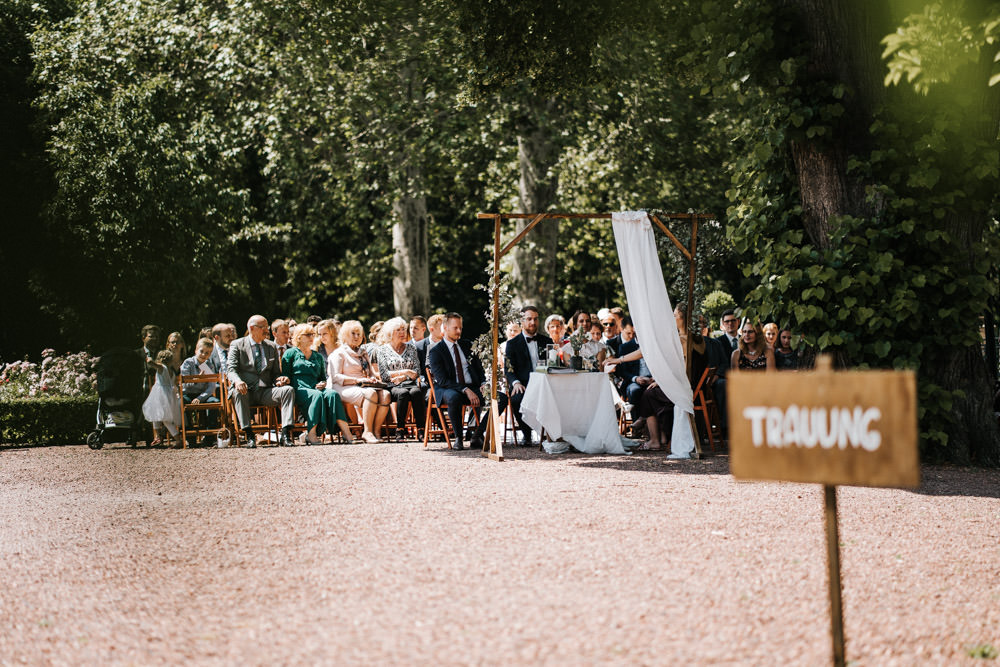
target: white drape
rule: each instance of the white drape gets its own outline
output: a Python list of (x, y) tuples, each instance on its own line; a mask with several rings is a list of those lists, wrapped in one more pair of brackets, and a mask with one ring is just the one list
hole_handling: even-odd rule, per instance
[(653, 377), (664, 393), (674, 404), (674, 420), (671, 438), (671, 457), (689, 457), (694, 448), (694, 440), (689, 415), (693, 414), (693, 394), (687, 375), (682, 345), (673, 315), (673, 308), (666, 290), (651, 223), (647, 214), (640, 211), (612, 213), (612, 220), (629, 312), (647, 365)]

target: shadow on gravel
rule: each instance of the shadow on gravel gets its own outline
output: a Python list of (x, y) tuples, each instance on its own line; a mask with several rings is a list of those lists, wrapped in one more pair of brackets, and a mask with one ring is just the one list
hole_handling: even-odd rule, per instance
[(919, 488), (912, 490), (916, 494), (932, 496), (960, 496), (967, 497), (1000, 498), (1000, 470), (991, 469), (944, 466), (922, 466), (921, 471), (922, 484)]
[(619, 456), (606, 456), (571, 453), (551, 455), (534, 448), (504, 447), (505, 460), (528, 462), (568, 464), (583, 468), (595, 468), (667, 474), (722, 475), (729, 475), (729, 456), (722, 454), (715, 454), (701, 459), (680, 461), (666, 460), (666, 452), (637, 452), (631, 455)]

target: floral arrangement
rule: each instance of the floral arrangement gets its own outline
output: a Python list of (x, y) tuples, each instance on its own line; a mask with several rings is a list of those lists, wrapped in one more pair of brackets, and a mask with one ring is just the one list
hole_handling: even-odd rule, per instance
[(570, 344), (572, 345), (575, 354), (579, 355), (580, 351), (584, 344), (590, 340), (588, 328), (583, 327), (578, 327), (569, 337)]
[(42, 363), (38, 364), (24, 360), (5, 364), (0, 371), (0, 399), (43, 397), (57, 396), (64, 397), (80, 397), (96, 395), (96, 376), (95, 369), (97, 358), (83, 352), (57, 356), (51, 348), (42, 351)]

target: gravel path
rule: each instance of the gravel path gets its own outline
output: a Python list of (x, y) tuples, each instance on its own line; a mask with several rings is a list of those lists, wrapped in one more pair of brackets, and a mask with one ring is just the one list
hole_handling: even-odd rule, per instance
[[(131, 450), (118, 445), (95, 452), (81, 446), (0, 451), (0, 664), (657, 664), (822, 665), (831, 662), (822, 491), (819, 486), (734, 482), (725, 456), (666, 465), (658, 452), (618, 458), (547, 455), (513, 448), (504, 463), (415, 443), (232, 450)], [(857, 665), (983, 665), (1000, 663), (968, 657), (974, 645), (1000, 645), (1000, 472), (926, 467), (920, 491), (841, 488), (840, 505), (847, 657)]]

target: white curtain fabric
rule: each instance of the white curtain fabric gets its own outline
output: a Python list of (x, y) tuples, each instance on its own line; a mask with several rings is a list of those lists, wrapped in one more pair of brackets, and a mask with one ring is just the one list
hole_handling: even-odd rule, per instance
[(628, 307), (645, 361), (653, 377), (665, 394), (674, 404), (674, 420), (671, 438), (671, 458), (689, 458), (694, 448), (694, 436), (689, 415), (693, 414), (693, 395), (687, 375), (683, 349), (673, 315), (673, 308), (666, 290), (651, 223), (647, 213), (639, 211), (612, 213), (612, 220)]

